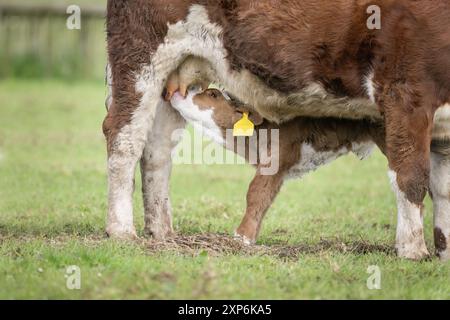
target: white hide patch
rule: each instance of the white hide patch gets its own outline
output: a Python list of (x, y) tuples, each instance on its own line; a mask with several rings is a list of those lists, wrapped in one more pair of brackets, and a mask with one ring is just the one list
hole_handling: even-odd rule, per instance
[(326, 165), (343, 156), (351, 152), (358, 156), (359, 160), (363, 160), (370, 156), (375, 146), (374, 143), (368, 142), (366, 143), (353, 143), (351, 150), (346, 147), (344, 147), (336, 151), (316, 151), (311, 145), (306, 143), (302, 144), (301, 153), (301, 158), (299, 163), (291, 168), (288, 172), (287, 179), (300, 178), (307, 174), (316, 170), (322, 166)]
[(112, 71), (109, 63), (107, 63), (105, 75), (105, 82), (107, 86), (107, 96), (105, 102), (105, 106), (107, 110), (109, 110), (112, 104), (112, 88), (113, 84)]
[(398, 218), (397, 223), (396, 248), (400, 257), (417, 260), (429, 254), (424, 241), (423, 224), (423, 219), (420, 206), (410, 202), (407, 198), (404, 192), (400, 190), (397, 180), (397, 175), (394, 171), (390, 170), (388, 174), (392, 187), (397, 199)]
[(365, 78), (364, 85), (367, 94), (372, 102), (375, 103), (375, 95), (376, 89), (373, 82), (374, 74), (372, 70)]
[(364, 160), (371, 156), (376, 145), (372, 142), (357, 143), (353, 142), (355, 143), (352, 143), (352, 153), (354, 153), (360, 160)]
[(309, 173), (316, 170), (320, 167), (324, 165), (328, 164), (342, 156), (349, 153), (348, 148), (344, 147), (337, 151), (333, 151), (319, 152), (314, 149), (310, 144), (304, 143), (301, 148), (301, 157), (300, 162), (289, 170), (287, 175), (287, 179), (291, 179), (300, 178)]
[(211, 109), (202, 110), (194, 103), (193, 98), (198, 92), (190, 90), (186, 98), (182, 97), (178, 92), (175, 93), (171, 100), (172, 107), (180, 112), (183, 118), (192, 125), (198, 131), (204, 134), (209, 138), (218, 144), (223, 145), (225, 141), (222, 130), (216, 124), (213, 117), (214, 111), (211, 107)]

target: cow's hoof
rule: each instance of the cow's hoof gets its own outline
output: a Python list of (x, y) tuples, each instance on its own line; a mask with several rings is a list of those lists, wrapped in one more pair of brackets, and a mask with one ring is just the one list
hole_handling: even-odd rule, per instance
[(425, 244), (424, 243), (422, 244), (409, 243), (405, 244), (397, 244), (396, 248), (398, 256), (401, 258), (417, 261), (428, 259), (430, 256), (430, 254)]
[(138, 237), (135, 229), (134, 226), (129, 227), (125, 227), (120, 225), (111, 225), (107, 227), (106, 232), (108, 236), (109, 237), (113, 239), (122, 240), (133, 240), (138, 239)]
[(450, 261), (450, 250), (447, 250), (443, 251), (439, 251), (438, 250), (437, 255), (442, 262), (446, 262)]
[(256, 244), (256, 240), (253, 240), (247, 237), (248, 236), (241, 235), (236, 232), (235, 231), (234, 238), (235, 240), (240, 242), (246, 246), (251, 246)]
[(153, 228), (145, 227), (144, 232), (144, 236), (147, 238), (152, 238), (156, 240), (164, 240), (168, 238), (173, 237), (175, 233), (174, 232), (172, 228), (161, 228), (157, 229)]

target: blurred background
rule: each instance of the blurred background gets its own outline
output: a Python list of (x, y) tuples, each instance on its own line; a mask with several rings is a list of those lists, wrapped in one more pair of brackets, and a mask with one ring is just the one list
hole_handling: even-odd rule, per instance
[[(71, 80), (83, 78), (99, 80), (103, 78), (105, 65), (105, 25), (104, 21), (106, 0), (79, 0), (75, 1), (55, 0), (0, 0), (0, 77), (22, 77), (31, 78), (54, 77)], [(69, 16), (66, 9), (73, 3), (81, 8), (81, 29), (69, 30), (65, 24)]]

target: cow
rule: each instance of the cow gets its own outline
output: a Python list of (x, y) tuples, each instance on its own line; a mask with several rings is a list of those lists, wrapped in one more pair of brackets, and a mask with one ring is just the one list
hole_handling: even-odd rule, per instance
[[(441, 257), (448, 257), (450, 250), (450, 165), (448, 160), (450, 120), (450, 4), (445, 0), (414, 1), (402, 0), (304, 0), (171, 0), (109, 0), (107, 10), (107, 39), (112, 93), (103, 127), (107, 142), (109, 201), (106, 232), (112, 237), (123, 239), (137, 236), (133, 221), (132, 199), (135, 169), (140, 160), (145, 214), (145, 233), (161, 240), (173, 232), (168, 186), (171, 169), (171, 151), (176, 143), (170, 133), (185, 126), (185, 121), (162, 96), (169, 75), (189, 56), (201, 58), (212, 66), (215, 78), (233, 95), (241, 101), (254, 107), (261, 116), (275, 123), (283, 123), (300, 116), (319, 118), (330, 117), (352, 120), (382, 121), (385, 128), (385, 152), (388, 159), (392, 187), (397, 197), (398, 213), (396, 247), (399, 257), (418, 260), (430, 255), (424, 240), (422, 211), (425, 194), (430, 190), (433, 196), (435, 220), (435, 242)], [(381, 14), (380, 28), (370, 28), (367, 24), (369, 7), (378, 9)], [(433, 130), (441, 130), (444, 134), (433, 140)], [(434, 118), (439, 117), (442, 128), (434, 128)]]

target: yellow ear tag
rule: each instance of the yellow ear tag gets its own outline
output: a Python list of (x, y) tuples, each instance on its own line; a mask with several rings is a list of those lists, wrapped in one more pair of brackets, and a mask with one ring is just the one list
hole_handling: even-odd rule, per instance
[(234, 125), (233, 134), (234, 137), (249, 137), (253, 136), (254, 132), (254, 125), (249, 119), (249, 113), (244, 113), (242, 119), (240, 120)]

